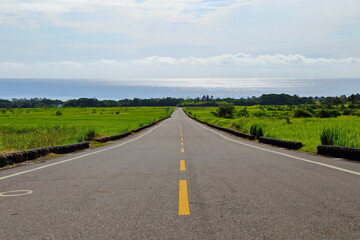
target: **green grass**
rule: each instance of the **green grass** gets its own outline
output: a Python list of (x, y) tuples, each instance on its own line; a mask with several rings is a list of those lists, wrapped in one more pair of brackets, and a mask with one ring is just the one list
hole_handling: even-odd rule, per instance
[[(280, 115), (290, 111), (270, 111), (258, 106), (247, 108), (251, 115), (250, 117), (243, 117), (232, 119), (217, 118), (210, 112), (215, 110), (217, 108), (186, 108), (185, 111), (190, 112), (199, 119), (204, 121), (224, 127), (235, 129), (243, 132), (250, 133), (251, 126), (255, 124), (262, 127), (264, 132), (264, 136), (274, 138), (285, 140), (302, 142), (305, 146), (300, 150), (310, 152), (316, 152), (316, 147), (321, 144), (320, 137), (324, 129), (335, 129), (339, 136), (334, 145), (360, 148), (360, 117), (356, 116), (340, 116), (336, 118), (290, 118), (290, 123), (283, 117)], [(274, 112), (275, 112), (277, 116), (269, 116), (257, 117), (253, 115), (254, 113), (263, 112), (269, 115)], [(244, 107), (236, 107), (237, 111)]]
[(0, 109), (0, 152), (23, 150), (47, 146), (51, 146), (76, 143), (84, 140), (88, 140), (93, 137), (108, 136), (122, 133), (134, 129), (165, 117), (168, 115), (167, 108), (161, 107), (122, 107), (120, 108), (53, 108), (45, 109), (41, 108), (29, 109)]

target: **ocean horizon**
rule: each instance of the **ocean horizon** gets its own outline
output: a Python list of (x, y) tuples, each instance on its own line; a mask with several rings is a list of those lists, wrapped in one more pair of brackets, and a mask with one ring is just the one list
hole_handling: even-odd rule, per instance
[(319, 97), (336, 96), (356, 94), (360, 92), (360, 79), (297, 79), (275, 78), (179, 78), (157, 79), (117, 80), (81, 79), (55, 79), (13, 78), (0, 78), (0, 99), (27, 98), (45, 98), (65, 100), (84, 97), (102, 99), (112, 99), (117, 100), (121, 99), (146, 98), (162, 98), (166, 97), (189, 98), (200, 97), (204, 95), (209, 95), (215, 98), (244, 98), (272, 93), (277, 94), (282, 94), (282, 93), (304, 97)]

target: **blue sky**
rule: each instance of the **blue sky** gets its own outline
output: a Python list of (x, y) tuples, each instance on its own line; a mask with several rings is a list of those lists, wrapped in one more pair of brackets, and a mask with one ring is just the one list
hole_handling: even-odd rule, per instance
[(121, 80), (167, 78), (360, 78), (360, 0), (179, 0), (13, 0), (1, 0), (0, 5), (0, 78), (87, 78)]

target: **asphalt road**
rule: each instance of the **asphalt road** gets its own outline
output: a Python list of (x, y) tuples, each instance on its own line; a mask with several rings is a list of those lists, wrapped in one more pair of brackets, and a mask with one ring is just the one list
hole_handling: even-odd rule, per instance
[(340, 159), (321, 157), (274, 147), (242, 139), (204, 126), (186, 117), (182, 110), (177, 110), (171, 118), (147, 130), (107, 146), (66, 155), (42, 162), (30, 163), (11, 169), (0, 171), (0, 239), (223, 239), (360, 239), (360, 164)]

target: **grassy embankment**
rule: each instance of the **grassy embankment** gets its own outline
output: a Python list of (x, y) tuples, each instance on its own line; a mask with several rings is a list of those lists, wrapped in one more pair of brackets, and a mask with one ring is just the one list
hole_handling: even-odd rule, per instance
[[(246, 107), (251, 116), (245, 117), (236, 117), (233, 119), (228, 119), (215, 117), (211, 112), (215, 112), (217, 108), (184, 108), (185, 111), (192, 113), (192, 116), (196, 115), (197, 119), (221, 126), (222, 127), (231, 128), (246, 133), (250, 133), (250, 127), (255, 124), (261, 126), (264, 132), (264, 136), (274, 138), (285, 140), (302, 142), (305, 146), (299, 150), (310, 152), (316, 152), (316, 146), (321, 145), (320, 136), (324, 128), (325, 129), (332, 129), (339, 135), (337, 140), (334, 145), (360, 148), (360, 116), (339, 116), (336, 118), (317, 118), (313, 117), (307, 118), (292, 118), (290, 110), (278, 111), (267, 110), (260, 106), (253, 106), (251, 107)], [(235, 107), (237, 112), (245, 107)], [(290, 117), (284, 117), (287, 113)]]
[(124, 132), (129, 131), (165, 117), (172, 112), (172, 108), (169, 112), (165, 107), (122, 107), (120, 108), (50, 108), (46, 109), (42, 108), (26, 109), (0, 109), (0, 153), (20, 150), (24, 150), (47, 146), (51, 146), (76, 143), (86, 140), (90, 140), (95, 137), (115, 135)]

